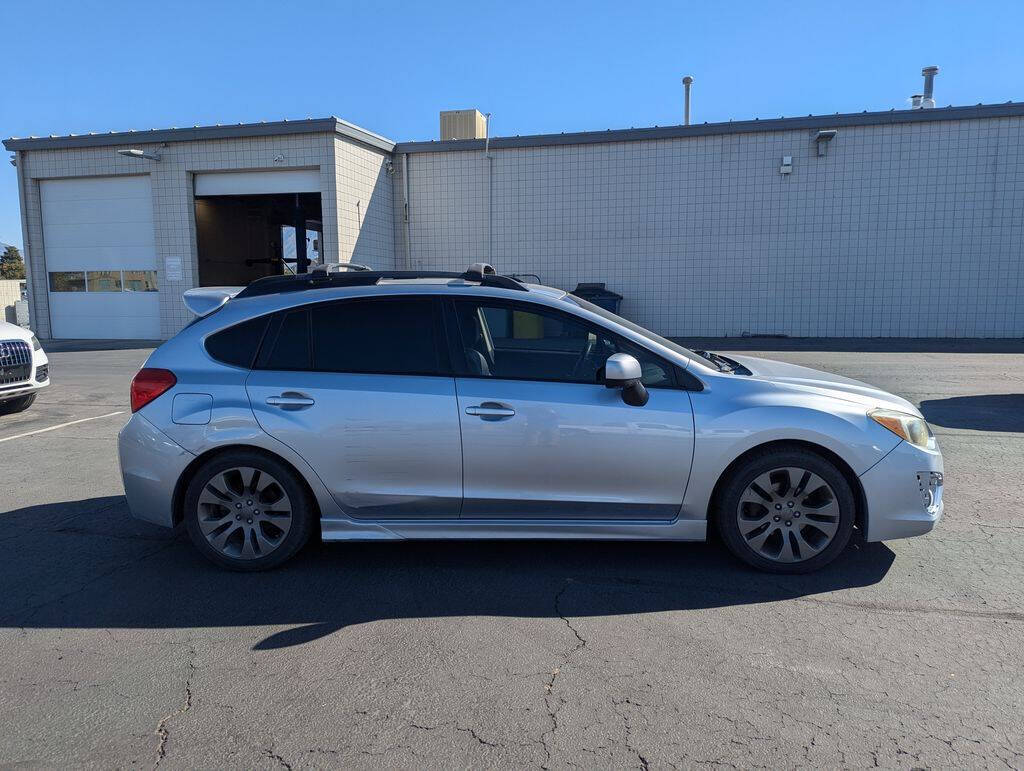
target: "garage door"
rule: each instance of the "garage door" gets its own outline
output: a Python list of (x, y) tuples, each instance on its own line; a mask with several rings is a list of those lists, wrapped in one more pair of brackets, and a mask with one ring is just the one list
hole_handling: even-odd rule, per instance
[(45, 256), (48, 274), (51, 332), (53, 338), (120, 338), (153, 339), (160, 337), (159, 306), (150, 177), (146, 176), (43, 180), (40, 186)]

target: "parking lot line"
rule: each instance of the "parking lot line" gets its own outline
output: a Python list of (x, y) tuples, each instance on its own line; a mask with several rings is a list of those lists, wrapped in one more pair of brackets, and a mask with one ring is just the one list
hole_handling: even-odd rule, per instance
[(55, 430), (69, 426), (99, 419), (116, 416), (124, 413), (124, 411), (118, 411), (98, 416), (90, 417), (67, 422), (53, 426), (23, 433), (7, 437), (0, 438), (0, 443), (30, 436)]

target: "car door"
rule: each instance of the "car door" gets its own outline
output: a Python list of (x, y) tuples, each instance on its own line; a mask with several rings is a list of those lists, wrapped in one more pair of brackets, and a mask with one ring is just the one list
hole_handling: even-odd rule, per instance
[(311, 305), (284, 312), (272, 324), (255, 366), (246, 383), (251, 406), (261, 427), (304, 457), (317, 473), (342, 508), (352, 517), (369, 519), (458, 517), (462, 498), (461, 440), (454, 384), (440, 318), (439, 299), (421, 295), (351, 299)]
[[(464, 491), (463, 518), (509, 518), (632, 520), (673, 520), (680, 509), (691, 465), (694, 439), (692, 412), (688, 393), (675, 384), (675, 367), (654, 354), (576, 316), (531, 303), (459, 298), (447, 304), (453, 361), (459, 373), (456, 384), (463, 445)], [(605, 359), (618, 351), (639, 357), (651, 398), (643, 408), (625, 405), (620, 390), (606, 388), (601, 381)]]

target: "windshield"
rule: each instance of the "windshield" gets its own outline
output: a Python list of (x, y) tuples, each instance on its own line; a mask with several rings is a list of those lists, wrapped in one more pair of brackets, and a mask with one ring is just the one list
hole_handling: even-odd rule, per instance
[(578, 306), (626, 328), (647, 339), (690, 359), (697, 358), (698, 354), (666, 338), (656, 334), (624, 318), (601, 307), (574, 295), (566, 294), (563, 299), (574, 303)]

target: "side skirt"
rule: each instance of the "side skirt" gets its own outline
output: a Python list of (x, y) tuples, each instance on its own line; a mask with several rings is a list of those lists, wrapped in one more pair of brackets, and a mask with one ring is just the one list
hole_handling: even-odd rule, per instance
[(445, 540), (529, 539), (534, 540), (613, 540), (706, 541), (707, 520), (684, 520), (649, 522), (638, 521), (620, 522), (601, 521), (503, 520), (390, 520), (385, 523), (364, 522), (350, 519), (325, 519), (321, 519), (322, 540), (327, 541), (428, 539)]

